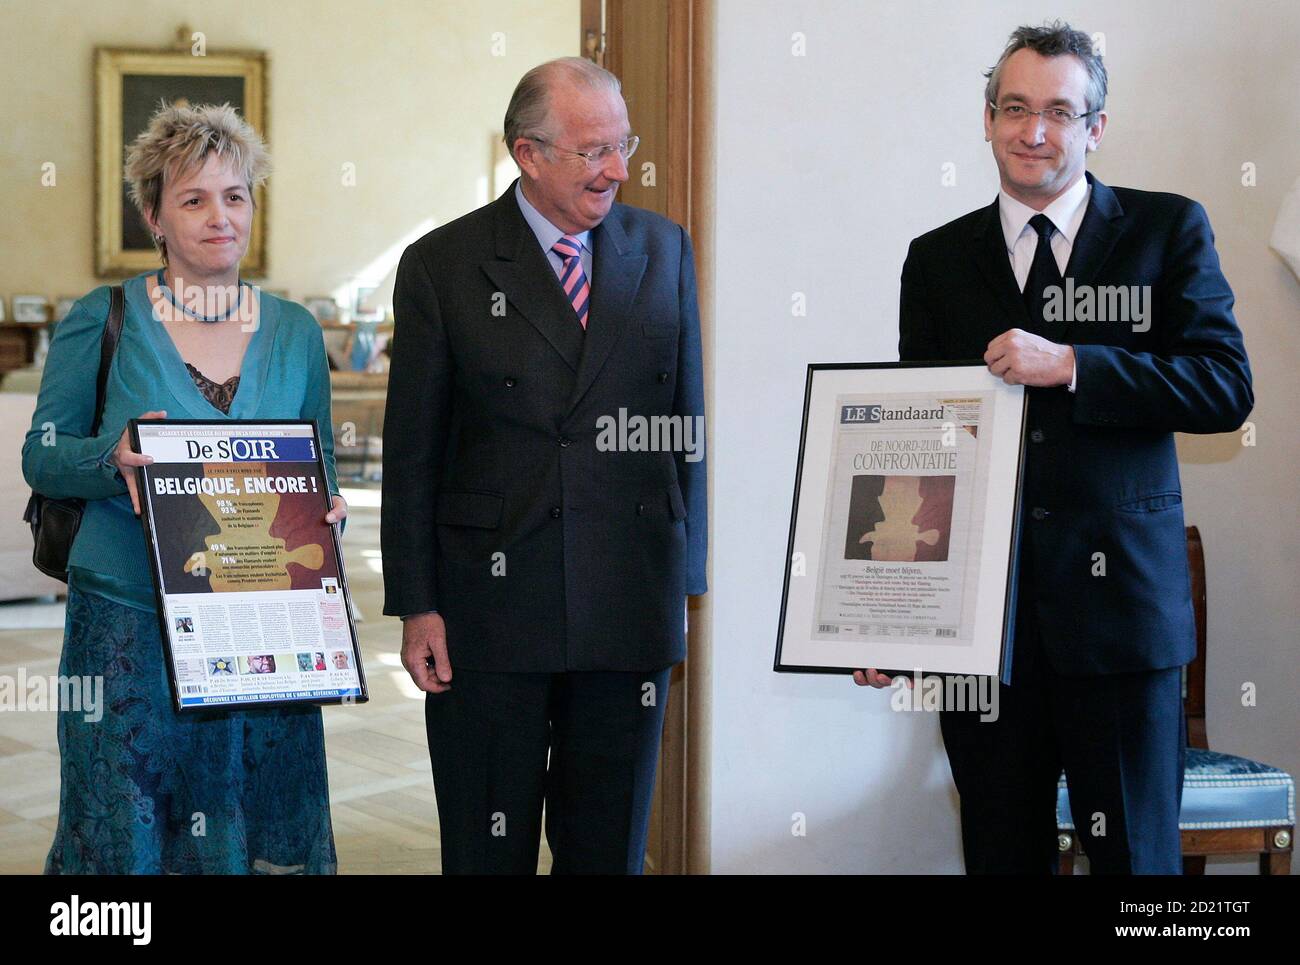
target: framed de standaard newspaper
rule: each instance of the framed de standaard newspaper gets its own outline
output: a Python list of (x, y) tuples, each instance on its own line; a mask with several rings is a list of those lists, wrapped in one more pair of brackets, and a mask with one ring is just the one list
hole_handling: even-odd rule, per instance
[(134, 448), (155, 460), (137, 471), (141, 511), (152, 568), (163, 643), (176, 707), (181, 711), (254, 706), (365, 702), (368, 697), (337, 530), (323, 519), (332, 506), (315, 422), (275, 420), (251, 421), (133, 420), (130, 429)]
[(1024, 386), (1007, 386), (981, 363), (845, 363), (809, 365), (774, 669), (779, 672), (847, 673), (869, 667), (887, 674), (982, 674), (1009, 682), (1015, 607), (1014, 595), (1026, 399)]

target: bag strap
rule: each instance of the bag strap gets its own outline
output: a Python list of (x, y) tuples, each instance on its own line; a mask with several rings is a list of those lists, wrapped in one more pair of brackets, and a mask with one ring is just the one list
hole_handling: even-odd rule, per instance
[(102, 336), (99, 368), (97, 373), (95, 414), (89, 436), (97, 435), (102, 421), (108, 374), (122, 330), (125, 306), (124, 286), (116, 285), (111, 288), (110, 293), (111, 298), (109, 316)]

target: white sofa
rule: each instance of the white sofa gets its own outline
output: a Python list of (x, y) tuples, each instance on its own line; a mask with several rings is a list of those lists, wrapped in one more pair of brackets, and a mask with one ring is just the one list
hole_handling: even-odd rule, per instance
[(40, 372), (26, 370), (7, 374), (0, 386), (0, 496), (5, 500), (0, 510), (0, 601), (46, 596), (66, 593), (65, 585), (41, 573), (31, 563), (33, 543), (29, 526), (22, 519), (30, 489), (22, 475), (21, 456), (23, 442), (34, 412)]

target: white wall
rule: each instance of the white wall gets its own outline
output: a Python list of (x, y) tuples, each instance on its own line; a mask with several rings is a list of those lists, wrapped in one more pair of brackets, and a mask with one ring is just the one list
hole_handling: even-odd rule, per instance
[[(778, 675), (771, 672), (806, 364), (815, 361), (896, 359), (898, 276), (910, 238), (993, 200), (997, 173), (981, 130), (982, 76), (1016, 25), (1058, 15), (1106, 38), (1111, 126), (1090, 167), (1107, 183), (1185, 193), (1207, 205), (1254, 367), (1259, 445), (1244, 450), (1235, 436), (1179, 438), (1188, 521), (1202, 527), (1209, 567), (1209, 731), (1213, 748), (1262, 758), (1299, 774), (1296, 649), (1299, 539), (1294, 528), (1297, 462), (1294, 425), (1300, 285), (1266, 246), (1282, 194), (1299, 174), (1300, 8), (1291, 2), (1101, 2), (1065, 4), (720, 0), (717, 29), (717, 279), (712, 466), (715, 496), (712, 576), (713, 628), (712, 868), (716, 872), (960, 872), (957, 808), (935, 714), (892, 714), (887, 694), (857, 689), (847, 678)], [(1243, 709), (1238, 696), (1243, 680), (1259, 684), (1258, 707)], [(1255, 161), (1259, 186), (1242, 187), (1240, 166)], [(791, 317), (793, 292), (807, 294), (808, 317)], [(956, 186), (939, 184), (944, 162), (956, 164)], [(791, 835), (794, 813), (806, 814), (807, 836)], [(806, 35), (806, 57), (792, 56), (794, 33)], [(1255, 869), (1239, 862), (1213, 871)]]

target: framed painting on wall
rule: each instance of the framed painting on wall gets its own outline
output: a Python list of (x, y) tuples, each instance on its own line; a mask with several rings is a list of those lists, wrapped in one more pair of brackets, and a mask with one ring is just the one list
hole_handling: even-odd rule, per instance
[[(147, 226), (130, 200), (128, 187), (123, 179), (125, 151), (162, 103), (231, 103), (268, 143), (267, 114), (267, 66), (265, 53), (256, 51), (208, 52), (196, 56), (189, 48), (153, 51), (136, 49), (96, 48), (96, 199), (95, 265), (98, 277), (118, 277), (148, 270), (159, 263)], [(257, 214), (240, 274), (260, 278), (266, 275), (267, 227), (266, 191), (264, 185), (255, 191)]]

